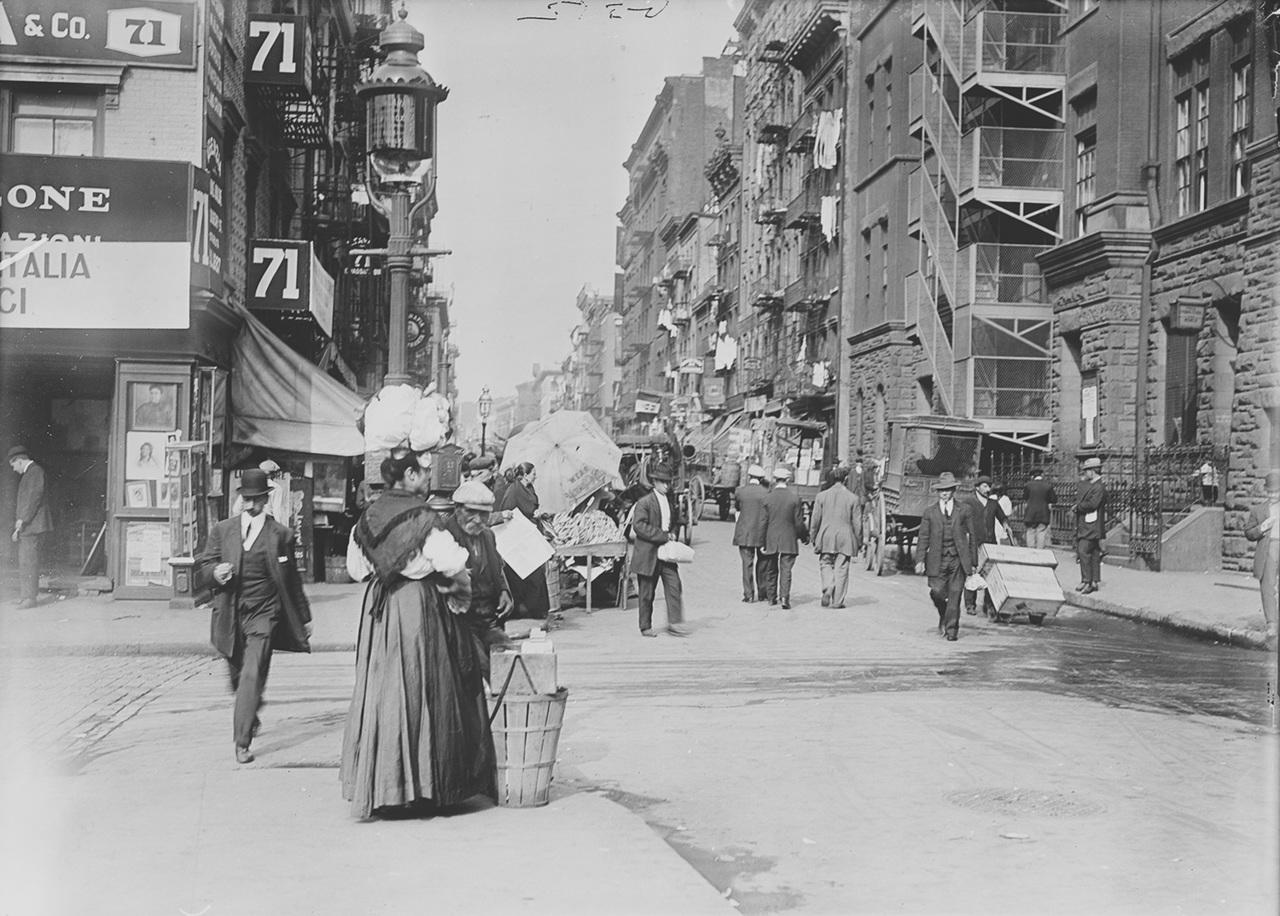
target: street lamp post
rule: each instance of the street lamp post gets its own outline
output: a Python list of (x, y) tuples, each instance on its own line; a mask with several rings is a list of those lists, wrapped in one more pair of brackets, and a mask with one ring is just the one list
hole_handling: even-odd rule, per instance
[(485, 454), (486, 448), (487, 420), (490, 415), (492, 404), (492, 398), (487, 386), (482, 389), (478, 404), (478, 411), (482, 426), (481, 455)]
[[(441, 254), (414, 246), (411, 231), (413, 215), (434, 200), (434, 165), (436, 146), (436, 106), (448, 96), (448, 89), (440, 85), (418, 64), (418, 54), (424, 47), (423, 35), (406, 22), (407, 10), (402, 6), (398, 19), (385, 28), (378, 39), (386, 58), (356, 90), (367, 109), (367, 147), (371, 168), (377, 175), (382, 192), (380, 197), (369, 180), (370, 200), (389, 220), (388, 246), (385, 251), (390, 279), (390, 307), (387, 385), (410, 383), (407, 366), (408, 281), (414, 255)], [(411, 205), (412, 188), (423, 185), (425, 175), (429, 182), (417, 203)]]

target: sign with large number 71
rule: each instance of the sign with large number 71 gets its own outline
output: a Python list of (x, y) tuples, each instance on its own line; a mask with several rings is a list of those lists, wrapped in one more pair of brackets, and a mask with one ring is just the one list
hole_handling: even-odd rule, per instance
[(305, 87), (308, 83), (310, 69), (308, 55), (308, 32), (305, 17), (288, 15), (250, 14), (247, 25), (245, 84), (301, 86)]
[(250, 244), (246, 292), (247, 306), (254, 311), (311, 312), (321, 330), (332, 335), (334, 282), (315, 256), (311, 242), (303, 240), (277, 239), (253, 239)]

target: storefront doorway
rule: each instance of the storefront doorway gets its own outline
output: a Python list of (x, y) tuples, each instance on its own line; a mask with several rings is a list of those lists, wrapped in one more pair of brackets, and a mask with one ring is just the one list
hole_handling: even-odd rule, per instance
[[(48, 498), (55, 530), (41, 539), (41, 573), (63, 578), (78, 576), (83, 569), (92, 574), (106, 574), (105, 538), (100, 537), (107, 518), (107, 474), (115, 365), (109, 358), (46, 357), (34, 358), (10, 353), (0, 367), (0, 434), (5, 449), (17, 443), (25, 444), (46, 474)], [(0, 515), (6, 532), (11, 530), (18, 479), (6, 466), (0, 479)], [(0, 556), (6, 584), (16, 573), (16, 547), (7, 536), (0, 540)]]

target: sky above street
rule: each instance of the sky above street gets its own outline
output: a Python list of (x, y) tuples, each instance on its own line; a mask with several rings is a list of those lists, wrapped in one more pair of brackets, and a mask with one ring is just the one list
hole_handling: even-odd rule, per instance
[(438, 113), (438, 194), (441, 209), (432, 226), (431, 246), (454, 251), (435, 262), (436, 287), (453, 290), (454, 339), (461, 352), (457, 368), (461, 399), (474, 399), (486, 384), (496, 397), (514, 393), (516, 383), (530, 378), (532, 365), (557, 366), (570, 352), (569, 334), (577, 322), (576, 296), (585, 284), (611, 296), (615, 271), (614, 230), (628, 187), (623, 163), (668, 75), (699, 73), (703, 56), (717, 57), (730, 37), (738, 0), (650, 0), (554, 2), (543, 0), (409, 0), (409, 22), (425, 34), (421, 64), (451, 91)]

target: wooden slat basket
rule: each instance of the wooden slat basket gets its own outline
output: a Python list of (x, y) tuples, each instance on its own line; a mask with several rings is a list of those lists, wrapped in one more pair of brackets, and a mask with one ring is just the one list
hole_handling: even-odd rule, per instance
[(568, 692), (564, 687), (551, 694), (490, 696), (490, 702), (495, 704), (492, 731), (496, 755), (498, 804), (507, 807), (535, 807), (547, 804)]

